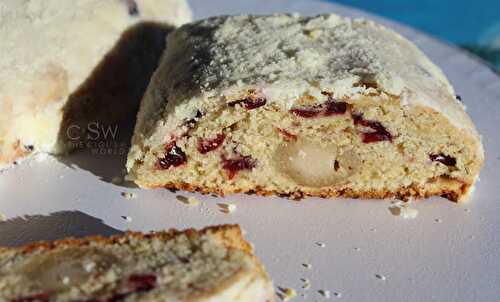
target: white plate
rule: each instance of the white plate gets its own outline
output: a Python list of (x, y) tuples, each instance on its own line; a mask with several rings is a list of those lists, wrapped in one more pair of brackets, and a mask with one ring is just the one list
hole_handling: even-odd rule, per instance
[[(17, 245), (35, 240), (98, 234), (106, 235), (128, 229), (145, 231), (169, 228), (201, 227), (212, 224), (239, 223), (248, 232), (247, 237), (255, 244), (257, 252), (277, 285), (295, 288), (307, 297), (297, 297), (297, 301), (320, 301), (325, 298), (316, 291), (323, 289), (338, 293), (344, 301), (500, 301), (500, 77), (479, 61), (454, 48), (407, 28), (379, 19), (417, 43), (446, 73), (467, 105), (468, 110), (484, 139), (487, 161), (472, 201), (462, 206), (437, 197), (414, 204), (420, 213), (416, 219), (408, 220), (392, 216), (388, 210), (390, 201), (367, 202), (342, 199), (336, 200), (309, 199), (299, 203), (284, 199), (240, 195), (224, 198), (196, 195), (203, 202), (200, 207), (190, 208), (175, 200), (177, 195), (166, 190), (143, 190), (110, 184), (111, 177), (121, 174), (123, 156), (95, 156), (88, 153), (74, 154), (63, 160), (30, 161), (0, 174), (0, 211), (12, 220), (0, 224), (0, 245)], [(351, 16), (364, 16), (362, 12), (331, 4), (312, 1), (267, 0), (257, 1), (190, 0), (197, 18), (218, 14), (246, 13), (266, 13), (284, 11), (311, 14), (334, 12)], [(236, 202), (237, 212), (228, 215), (219, 212), (217, 202)], [(309, 278), (313, 286), (308, 290), (302, 290), (300, 278)], [(127, 200), (120, 195), (124, 191), (136, 193), (137, 198)], [(312, 264), (312, 269), (303, 268), (302, 263)], [(133, 219), (129, 223), (120, 216), (129, 216)], [(385, 280), (377, 279), (376, 274), (385, 275)], [(327, 247), (318, 247), (317, 242), (324, 242)], [(25, 219), (13, 218), (27, 215)]]

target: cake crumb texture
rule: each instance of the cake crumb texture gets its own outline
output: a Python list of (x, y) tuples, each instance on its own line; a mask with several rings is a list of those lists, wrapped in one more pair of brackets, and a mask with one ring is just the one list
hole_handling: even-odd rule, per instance
[(238, 301), (258, 302), (274, 301), (274, 292), (271, 283), (248, 243), (243, 238), (237, 225), (225, 225), (206, 228), (199, 231), (192, 230), (180, 231), (173, 230), (147, 234), (129, 232), (125, 234), (108, 238), (96, 237), (77, 239), (69, 239), (53, 242), (42, 242), (18, 248), (4, 248), (0, 250), (0, 297), (9, 301), (79, 301), (92, 299), (98, 301), (114, 301), (119, 298), (128, 301)]

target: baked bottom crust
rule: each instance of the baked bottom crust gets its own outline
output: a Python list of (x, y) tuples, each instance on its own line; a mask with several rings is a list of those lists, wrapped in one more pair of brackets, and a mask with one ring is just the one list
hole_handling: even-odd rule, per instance
[(218, 301), (231, 302), (236, 301), (259, 302), (274, 301), (274, 293), (272, 284), (259, 261), (255, 257), (251, 246), (243, 238), (240, 228), (236, 225), (212, 226), (199, 231), (191, 229), (184, 231), (173, 230), (148, 234), (130, 232), (122, 235), (107, 238), (94, 237), (37, 243), (18, 248), (0, 248), (0, 297), (15, 301), (115, 301), (126, 299), (128, 301), (178, 301), (187, 302)]
[(440, 196), (455, 202), (466, 200), (471, 186), (458, 180), (440, 178), (422, 186), (417, 186), (403, 187), (393, 191), (388, 190), (356, 191), (349, 189), (338, 190), (330, 189), (307, 191), (298, 190), (293, 192), (277, 191), (271, 191), (259, 188), (251, 189), (236, 188), (235, 190), (229, 191), (216, 187), (199, 187), (186, 183), (179, 182), (166, 184), (160, 187), (153, 185), (149, 187), (146, 183), (144, 186), (151, 189), (160, 188), (165, 188), (171, 190), (182, 190), (190, 192), (196, 192), (204, 194), (215, 194), (222, 197), (229, 194), (244, 193), (255, 194), (261, 196), (270, 196), (275, 195), (292, 199), (300, 200), (306, 197), (314, 197), (327, 198), (342, 197), (358, 199), (379, 199), (394, 198), (404, 200), (427, 198), (433, 196)]

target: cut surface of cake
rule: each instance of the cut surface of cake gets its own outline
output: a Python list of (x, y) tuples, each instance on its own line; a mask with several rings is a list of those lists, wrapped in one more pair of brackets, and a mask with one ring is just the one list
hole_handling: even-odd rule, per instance
[(130, 232), (122, 235), (107, 238), (97, 237), (78, 239), (69, 239), (52, 242), (43, 242), (17, 248), (0, 248), (0, 299), (10, 301), (133, 301), (201, 302), (205, 301), (222, 302), (275, 302), (273, 286), (262, 266), (253, 254), (251, 246), (243, 239), (240, 228), (236, 225), (224, 225), (206, 228), (202, 230), (171, 231), (146, 234)]
[(289, 15), (216, 17), (184, 25), (169, 36), (167, 50), (148, 87), (140, 109), (127, 165), (129, 177), (143, 188), (163, 187), (221, 194), (252, 192), (263, 195), (278, 194), (299, 198), (303, 196), (382, 198), (394, 197), (403, 199), (440, 195), (452, 200), (465, 199), (477, 178), (484, 159), (482, 144), (475, 127), (442, 71), (409, 41), (389, 29), (367, 20), (346, 18), (331, 14), (312, 17)]
[(145, 89), (164, 49), (166, 36), (173, 28), (191, 20), (191, 12), (185, 0), (82, 0), (70, 1), (48, 0), (3, 0), (0, 4), (0, 54), (0, 143), (0, 169), (29, 155), (39, 152), (60, 153), (77, 148), (87, 135), (89, 128), (113, 127), (123, 120), (134, 118)]

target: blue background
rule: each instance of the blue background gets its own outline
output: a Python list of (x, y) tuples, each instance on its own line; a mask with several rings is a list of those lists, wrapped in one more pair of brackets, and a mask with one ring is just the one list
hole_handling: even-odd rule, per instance
[(500, 70), (500, 0), (413, 0), (409, 1), (401, 0), (330, 0), (333, 2), (351, 6), (362, 9), (411, 26), (439, 38), (460, 46), (476, 54), (495, 65)]

